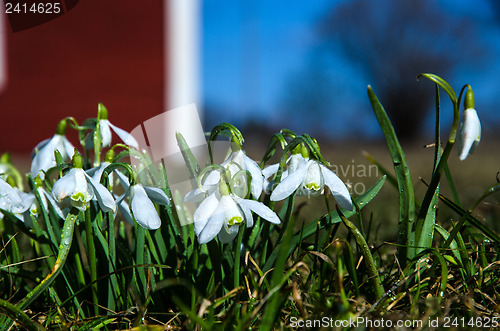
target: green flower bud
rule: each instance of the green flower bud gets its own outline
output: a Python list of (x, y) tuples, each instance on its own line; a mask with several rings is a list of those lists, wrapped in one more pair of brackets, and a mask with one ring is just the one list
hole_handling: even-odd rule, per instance
[(469, 87), (466, 93), (464, 101), (464, 105), (465, 109), (474, 109), (475, 107), (475, 103), (473, 90)]
[(309, 157), (309, 151), (307, 147), (303, 144), (299, 144), (301, 145), (300, 155), (301, 154), (304, 159), (308, 159)]
[(113, 163), (115, 155), (115, 153), (113, 149), (109, 149), (106, 154), (105, 157), (105, 162)]
[(83, 158), (79, 152), (78, 152), (76, 148), (75, 147), (74, 154), (72, 160), (72, 166), (75, 168), (80, 168), (80, 170), (83, 166)]
[(100, 120), (107, 120), (108, 118), (108, 112), (105, 106), (101, 103), (99, 103), (98, 106), (98, 112), (97, 119)]
[(222, 197), (223, 196), (228, 196), (230, 193), (230, 189), (226, 182), (224, 180), (220, 180), (219, 185), (219, 191)]
[(0, 157), (0, 163), (3, 164), (9, 164), (13, 163), (11, 161), (11, 156), (9, 152), (7, 152), (3, 154)]
[(40, 177), (41, 176), (37, 176), (34, 180), (35, 186), (37, 187), (41, 187), (43, 186), (43, 182)]
[(66, 131), (67, 123), (66, 119), (64, 119), (59, 122), (59, 123), (56, 130), (56, 134), (63, 136), (64, 136)]
[(301, 153), (301, 145), (299, 144), (297, 144), (292, 151), (292, 155), (302, 154)]

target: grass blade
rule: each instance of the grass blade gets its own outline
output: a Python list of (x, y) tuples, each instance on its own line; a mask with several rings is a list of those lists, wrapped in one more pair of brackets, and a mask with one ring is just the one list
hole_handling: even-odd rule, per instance
[(414, 246), (416, 241), (415, 234), (413, 227), (415, 219), (415, 204), (414, 191), (409, 168), (405, 156), (388, 115), (370, 86), (368, 86), (368, 95), (377, 119), (385, 137), (393, 163), (397, 180), (399, 193), (399, 222), (398, 241), (399, 247), (398, 254), (399, 260), (404, 267), (407, 261), (415, 256), (415, 251)]

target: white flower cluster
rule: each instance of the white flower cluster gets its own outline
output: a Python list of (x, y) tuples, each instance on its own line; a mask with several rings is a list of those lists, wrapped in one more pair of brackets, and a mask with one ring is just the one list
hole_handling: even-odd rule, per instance
[[(218, 236), (220, 241), (225, 243), (234, 239), (238, 232), (240, 225), (244, 224), (248, 227), (252, 227), (254, 222), (252, 212), (264, 219), (274, 224), (279, 224), (280, 220), (274, 211), (261, 202), (257, 201), (264, 190), (269, 191), (267, 179), (278, 171), (279, 165), (275, 164), (266, 168), (262, 171), (257, 163), (244, 154), (242, 150), (235, 151), (218, 167), (207, 168), (209, 172), (202, 175), (203, 178), (200, 187), (186, 194), (185, 201), (201, 202), (194, 214), (194, 227), (200, 243), (206, 243)], [(347, 187), (334, 173), (318, 162), (304, 157), (300, 154), (292, 154), (288, 161), (288, 169), (283, 172), (281, 182), (273, 189), (269, 200), (276, 201), (282, 200), (292, 195), (296, 190), (298, 195), (315, 196), (324, 193), (324, 185), (328, 186), (338, 203), (344, 208), (349, 210), (353, 209), (352, 201)], [(254, 200), (246, 199), (249, 192)]]
[(185, 201), (201, 202), (193, 216), (195, 232), (200, 243), (207, 243), (218, 235), (221, 242), (226, 243), (234, 239), (238, 232), (240, 224), (245, 223), (248, 228), (254, 225), (252, 211), (264, 219), (275, 224), (279, 224), (281, 219), (268, 207), (262, 203), (255, 200), (246, 199), (249, 183), (251, 194), (254, 199), (258, 199), (263, 191), (264, 178), (260, 167), (251, 159), (240, 150), (232, 153), (220, 166), (222, 167), (210, 171), (200, 187), (188, 193), (185, 197)]
[[(49, 211), (49, 206), (63, 220), (72, 207), (84, 212), (92, 201), (96, 202), (102, 211), (116, 213), (119, 209), (126, 220), (133, 224), (134, 218), (141, 227), (152, 230), (159, 228), (161, 224), (154, 202), (158, 204), (169, 204), (169, 198), (161, 189), (145, 187), (140, 184), (130, 185), (127, 177), (117, 170), (113, 171), (118, 177), (125, 193), (118, 197), (109, 189), (100, 183), (105, 168), (112, 163), (104, 162), (98, 166), (85, 171), (82, 168), (83, 161), (81, 156), (65, 136), (66, 122), (64, 119), (59, 125), (56, 133), (53, 137), (42, 142), (35, 147), (31, 168), (31, 172), (35, 185), (33, 192), (26, 193), (8, 184), (4, 179), (8, 177), (3, 174), (0, 178), (0, 209), (10, 213), (22, 221), (29, 227), (31, 226), (31, 217), (38, 217), (41, 211), (38, 201), (42, 203), (44, 210)], [(102, 147), (108, 147), (111, 143), (111, 127), (124, 142), (131, 147), (138, 147), (136, 140), (127, 132), (109, 123), (106, 112), (106, 118), (98, 120), (99, 133), (101, 137)], [(72, 168), (55, 182), (50, 193), (44, 185), (45, 174), (51, 169), (57, 166), (55, 154), (56, 149), (64, 160), (72, 159)]]

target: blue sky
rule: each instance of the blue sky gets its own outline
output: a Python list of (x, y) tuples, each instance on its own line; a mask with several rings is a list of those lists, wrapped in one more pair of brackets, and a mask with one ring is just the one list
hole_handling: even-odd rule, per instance
[[(318, 20), (328, 9), (342, 1), (315, 0), (311, 1), (274, 1), (252, 0), (239, 1), (223, 0), (204, 0), (203, 5), (203, 41), (202, 70), (203, 97), (208, 110), (218, 109), (216, 122), (228, 121), (238, 125), (250, 119), (257, 121), (289, 122), (282, 112), (278, 112), (289, 78), (302, 70), (317, 42), (315, 29)], [(486, 109), (485, 119), (492, 118), (498, 121), (498, 117), (492, 109), (496, 103), (500, 65), (486, 67), (479, 63), (463, 67), (452, 80), (452, 86), (458, 89), (465, 83), (471, 83), (476, 94), (476, 104)], [(333, 96), (338, 97), (339, 103), (356, 110), (368, 106), (366, 95), (366, 85), (370, 83), (362, 73), (340, 56), (332, 59), (338, 69), (333, 78), (335, 84), (344, 88), (331, 89)], [(439, 3), (449, 11), (457, 15), (467, 15), (470, 19), (479, 22), (480, 35), (491, 48), (499, 51), (500, 29), (496, 24), (487, 0), (468, 1), (464, 0), (440, 0)], [(354, 121), (357, 129), (368, 137), (379, 133), (374, 118), (366, 118), (353, 111), (351, 115), (341, 114), (341, 121), (350, 123)], [(346, 123), (324, 121), (318, 128), (323, 129), (330, 127), (341, 133)]]
[[(304, 57), (314, 41), (313, 24), (330, 1), (316, 0), (307, 5), (303, 2), (277, 1), (254, 1), (208, 0), (203, 3), (203, 84), (204, 98), (208, 103), (235, 110), (235, 114), (229, 115), (236, 121), (247, 115), (239, 114), (238, 109), (258, 109), (262, 117), (274, 107), (278, 97), (282, 93), (283, 83), (288, 74), (300, 67)], [(251, 88), (251, 93), (247, 92)]]

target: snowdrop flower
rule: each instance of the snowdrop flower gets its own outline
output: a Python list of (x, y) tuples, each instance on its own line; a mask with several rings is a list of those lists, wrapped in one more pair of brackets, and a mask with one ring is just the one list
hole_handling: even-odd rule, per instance
[(474, 108), (474, 96), (471, 88), (469, 88), (466, 93), (465, 102), (465, 109), (463, 113), (461, 121), (459, 124), (457, 138), (457, 152), (461, 161), (465, 160), (469, 154), (473, 153), (473, 152), (479, 143), (481, 138), (481, 126), (479, 118), (475, 109)]
[[(115, 154), (113, 149), (110, 149), (106, 152), (105, 161), (103, 162), (98, 166), (87, 170), (86, 173), (92, 177), (95, 181), (100, 182), (103, 173), (107, 166), (108, 167), (113, 162)], [(118, 171), (115, 170), (108, 174), (108, 175), (110, 187), (112, 188), (114, 182), (114, 178), (113, 173)]]
[[(169, 204), (169, 199), (165, 193), (159, 188), (144, 186), (142, 184), (134, 183), (130, 185), (125, 175), (118, 171), (116, 171), (121, 184), (127, 192), (117, 200), (120, 210), (129, 223), (133, 216), (139, 225), (146, 229), (151, 230), (158, 229), (161, 225), (161, 221), (153, 202), (164, 205)], [(127, 194), (129, 197), (129, 202), (128, 207), (123, 200)]]
[(270, 197), (270, 201), (278, 201), (286, 198), (296, 191), (298, 196), (316, 196), (324, 193), (324, 185), (328, 186), (334, 197), (341, 207), (348, 210), (353, 210), (353, 206), (350, 194), (346, 186), (336, 174), (325, 166), (314, 160), (308, 158), (307, 151), (304, 146), (299, 154), (295, 149), (289, 160), (288, 172), (284, 173), (280, 182), (274, 189)]
[(41, 210), (34, 191), (36, 190), (40, 198), (42, 204), (42, 208), (48, 212), (50, 203), (55, 212), (61, 219), (65, 220), (65, 215), (59, 207), (57, 203), (49, 192), (44, 188), (41, 180), (39, 176), (34, 180), (35, 184), (35, 188), (32, 192), (26, 193), (14, 188), (17, 192), (21, 198), (23, 206), (21, 210), (17, 210), (17, 212), (13, 213), (20, 221), (24, 222), (25, 226), (29, 228), (32, 226), (31, 216), (36, 217), (40, 216)]
[[(52, 196), (43, 186), (42, 180), (38, 177), (34, 179), (35, 185), (35, 189), (40, 197), (41, 202), (42, 204), (42, 208), (47, 211), (49, 210), (49, 204), (53, 208), (55, 212), (60, 218), (64, 220), (66, 215), (62, 211), (57, 203)], [(34, 216), (38, 217), (40, 213), (40, 207), (34, 193), (30, 192), (23, 200), (30, 202), (29, 213)]]
[[(22, 212), (12, 214), (24, 223), (27, 228), (32, 228), (32, 222), (31, 218), (32, 216), (36, 218), (40, 215), (41, 211), (39, 204), (34, 193), (32, 192), (27, 193), (21, 191), (17, 191), (23, 202), (24, 207)], [(64, 214), (59, 207), (57, 203), (50, 194), (41, 186), (37, 186), (35, 189), (37, 190), (44, 209), (48, 212), (48, 207), (49, 201), (55, 212), (60, 218), (65, 219), (65, 215)]]
[[(102, 175), (106, 167), (110, 165), (111, 163), (107, 161), (104, 161), (98, 166), (90, 169), (86, 171), (88, 175), (90, 175), (95, 181), (100, 182)], [(109, 174), (110, 178), (110, 183), (112, 182), (111, 175), (112, 177), (112, 173)]]
[(83, 160), (80, 154), (75, 149), (75, 153), (73, 157), (73, 168), (70, 170), (54, 184), (52, 193), (56, 201), (67, 205), (68, 204), (82, 211), (86, 210), (87, 206), (94, 197), (98, 202), (101, 208), (105, 212), (116, 211), (116, 204), (110, 192), (101, 184), (88, 175), (82, 168)]
[(227, 243), (233, 240), (239, 231), (239, 226), (245, 223), (247, 227), (253, 226), (253, 220), (252, 211), (264, 219), (274, 224), (279, 224), (280, 220), (276, 214), (269, 208), (260, 202), (241, 198), (230, 192), (229, 187), (224, 180), (220, 180), (218, 184), (218, 190), (216, 190), (200, 203), (193, 216), (195, 232), (198, 238), (199, 243), (203, 244), (208, 242), (218, 236), (222, 243)]
[[(264, 182), (264, 176), (261, 169), (255, 161), (245, 155), (243, 151), (240, 149), (232, 153), (220, 166), (224, 169), (228, 170), (228, 177), (233, 178), (240, 170), (247, 171), (251, 175), (250, 183), (250, 192), (254, 199), (258, 199), (262, 193)], [(185, 198), (185, 201), (200, 202), (208, 195), (214, 192), (218, 187), (221, 177), (221, 172), (216, 169), (212, 169), (203, 181), (202, 186), (188, 193)], [(247, 195), (247, 180), (246, 176), (237, 176), (239, 181), (236, 185), (239, 187), (238, 192), (232, 192), (243, 198)]]
[(12, 214), (17, 218), (24, 223), (27, 228), (31, 228), (32, 224), (30, 217), (30, 214), (31, 206), (36, 203), (36, 198), (34, 194), (32, 192), (26, 193), (17, 189), (18, 188), (13, 188), (16, 190), (20, 197), (22, 201), (23, 206), (22, 209), (18, 209), (17, 212), (13, 212)]
[[(11, 186), (4, 180), (0, 177), (0, 209), (4, 210), (10, 213), (17, 214), (22, 213), (27, 210), (28, 206), (24, 202), (20, 194), (21, 190), (20, 192)], [(0, 219), (3, 218), (3, 213), (2, 215), (0, 211)]]
[(111, 144), (111, 129), (116, 133), (125, 144), (134, 147), (138, 150), (138, 144), (135, 138), (131, 134), (124, 130), (112, 124), (108, 119), (108, 114), (107, 110), (102, 103), (99, 103), (98, 108), (98, 120), (99, 132), (101, 136), (101, 141), (102, 147), (109, 147)]
[(70, 159), (73, 154), (74, 147), (67, 139), (65, 136), (66, 126), (66, 121), (64, 118), (58, 125), (55, 135), (51, 138), (43, 141), (36, 146), (34, 150), (34, 155), (31, 166), (31, 175), (35, 178), (42, 169), (45, 172), (51, 168), (56, 166), (56, 162), (54, 154), (54, 150), (58, 150), (64, 159)]

